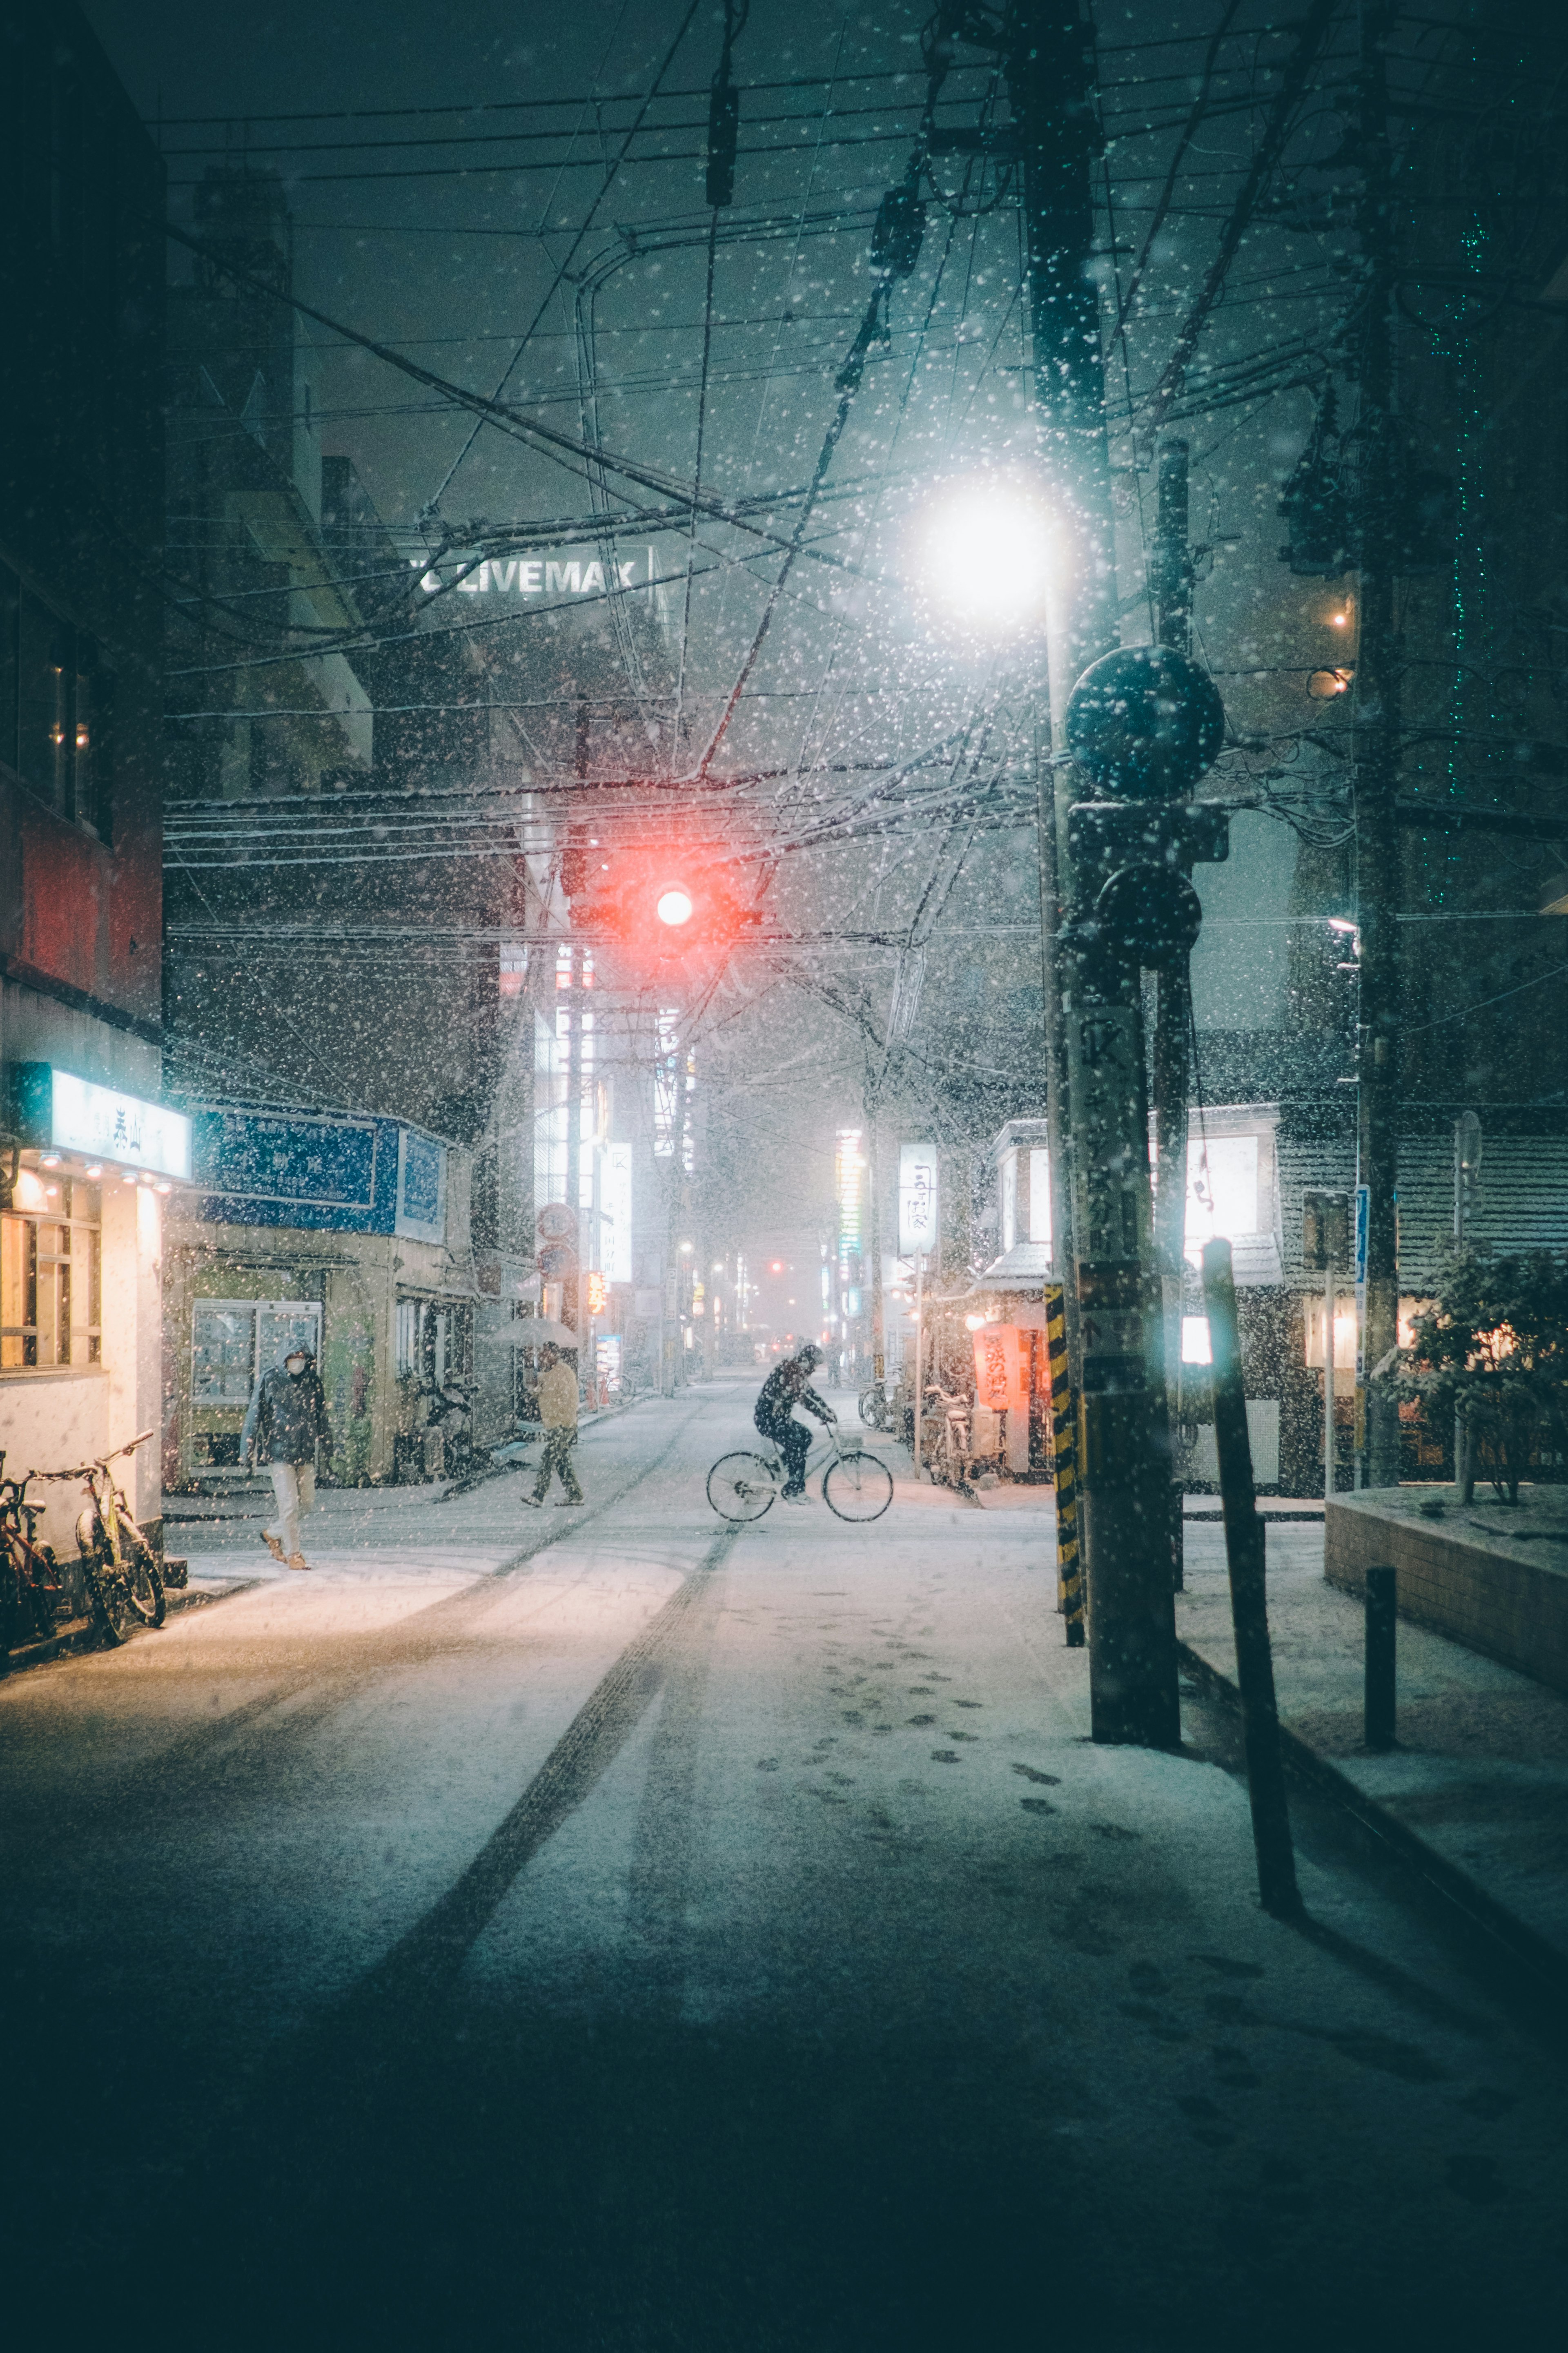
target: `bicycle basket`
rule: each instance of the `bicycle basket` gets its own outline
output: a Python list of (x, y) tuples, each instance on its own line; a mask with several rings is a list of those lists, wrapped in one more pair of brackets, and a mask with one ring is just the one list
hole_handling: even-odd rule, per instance
[(863, 1450), (863, 1440), (858, 1431), (841, 1430), (838, 1435), (838, 1445), (841, 1454), (847, 1456), (859, 1454)]

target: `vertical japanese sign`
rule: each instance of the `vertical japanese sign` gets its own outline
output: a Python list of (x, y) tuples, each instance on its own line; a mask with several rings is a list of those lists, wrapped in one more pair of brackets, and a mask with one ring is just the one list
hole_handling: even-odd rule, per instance
[(899, 1249), (900, 1255), (928, 1254), (935, 1248), (938, 1233), (938, 1162), (935, 1144), (907, 1144), (900, 1145), (899, 1191)]

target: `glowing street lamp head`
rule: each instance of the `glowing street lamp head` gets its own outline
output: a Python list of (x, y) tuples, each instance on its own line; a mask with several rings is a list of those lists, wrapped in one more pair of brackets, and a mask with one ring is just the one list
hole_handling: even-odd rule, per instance
[(923, 533), (923, 570), (933, 596), (961, 618), (977, 628), (1018, 626), (1032, 620), (1043, 620), (1053, 555), (1050, 517), (1039, 500), (1022, 484), (987, 480), (952, 485), (930, 512)]
[(668, 926), (679, 927), (689, 921), (693, 913), (693, 902), (689, 892), (680, 886), (673, 885), (662, 891), (658, 899), (656, 911), (660, 921)]

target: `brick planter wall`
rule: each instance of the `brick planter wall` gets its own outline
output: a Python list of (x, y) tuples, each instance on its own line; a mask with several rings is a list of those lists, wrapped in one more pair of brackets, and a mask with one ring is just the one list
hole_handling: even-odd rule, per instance
[[(1450, 1507), (1448, 1522), (1419, 1517), (1414, 1498), (1373, 1491), (1330, 1500), (1325, 1510), (1325, 1577), (1330, 1583), (1359, 1596), (1367, 1567), (1391, 1565), (1396, 1568), (1399, 1614), (1568, 1694), (1568, 1526), (1560, 1540), (1521, 1543), (1476, 1525), (1476, 1514)], [(1529, 1505), (1521, 1504), (1521, 1523), (1529, 1524)]]

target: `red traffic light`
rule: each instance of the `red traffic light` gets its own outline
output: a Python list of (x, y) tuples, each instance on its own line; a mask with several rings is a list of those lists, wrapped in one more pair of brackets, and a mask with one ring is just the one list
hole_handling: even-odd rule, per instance
[(742, 907), (731, 882), (729, 862), (707, 845), (690, 849), (625, 849), (605, 862), (576, 913), (586, 928), (606, 934), (643, 961), (662, 962), (691, 953), (728, 951), (744, 924), (757, 918)]

